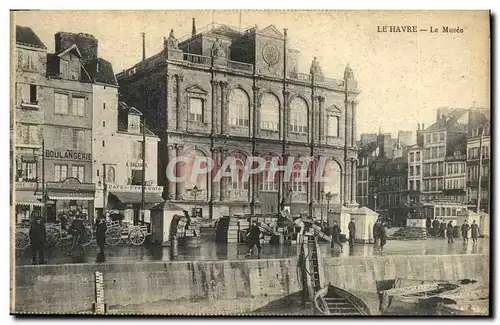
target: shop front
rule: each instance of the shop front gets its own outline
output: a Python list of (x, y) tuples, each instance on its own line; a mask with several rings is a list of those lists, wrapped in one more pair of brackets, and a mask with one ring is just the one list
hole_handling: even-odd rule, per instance
[(165, 201), (162, 197), (163, 187), (159, 186), (144, 186), (144, 214), (141, 210), (142, 202), (142, 185), (123, 185), (107, 184), (106, 186), (107, 198), (106, 211), (115, 214), (119, 214), (123, 215), (123, 221), (134, 225), (143, 224), (150, 224), (150, 209), (155, 206)]
[(15, 224), (26, 223), (31, 222), (30, 217), (37, 214), (41, 215), (43, 207), (43, 203), (37, 198), (35, 194), (37, 189), (37, 182), (16, 182), (15, 187), (15, 193), (14, 197), (15, 203)]
[[(61, 182), (46, 182), (47, 208), (47, 222), (58, 222), (63, 215), (68, 216), (81, 215), (90, 222), (93, 222), (94, 218), (94, 210), (95, 184), (91, 183), (81, 183), (77, 178), (70, 177)], [(42, 193), (39, 188), (37, 195), (41, 201), (42, 197)]]

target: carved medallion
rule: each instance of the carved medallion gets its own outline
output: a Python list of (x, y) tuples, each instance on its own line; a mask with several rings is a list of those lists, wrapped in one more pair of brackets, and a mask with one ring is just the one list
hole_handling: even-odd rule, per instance
[(280, 57), (280, 53), (278, 49), (274, 46), (270, 45), (265, 45), (262, 51), (263, 58), (266, 63), (270, 66), (272, 66), (279, 62)]

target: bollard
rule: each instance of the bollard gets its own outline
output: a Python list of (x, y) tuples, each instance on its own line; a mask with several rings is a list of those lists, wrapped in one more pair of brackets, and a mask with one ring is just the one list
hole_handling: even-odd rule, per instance
[(95, 314), (105, 314), (106, 312), (106, 305), (104, 301), (104, 292), (103, 277), (103, 273), (96, 270), (95, 275), (95, 301), (93, 304), (93, 310)]
[(177, 256), (178, 254), (178, 240), (176, 235), (175, 234), (171, 240), (171, 255), (173, 256)]

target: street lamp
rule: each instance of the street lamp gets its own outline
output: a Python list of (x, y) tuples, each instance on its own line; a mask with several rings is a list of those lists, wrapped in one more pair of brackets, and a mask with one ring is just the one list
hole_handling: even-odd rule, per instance
[(321, 207), (320, 211), (321, 209), (321, 227), (323, 227), (323, 217), (324, 203), (324, 199), (325, 193), (323, 188), (321, 191), (320, 201)]

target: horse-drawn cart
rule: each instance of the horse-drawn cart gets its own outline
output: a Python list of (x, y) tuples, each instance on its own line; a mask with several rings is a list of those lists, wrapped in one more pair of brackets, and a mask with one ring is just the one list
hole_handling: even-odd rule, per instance
[(147, 236), (151, 234), (148, 230), (148, 226), (144, 225), (131, 225), (127, 223), (120, 224), (120, 221), (113, 221), (107, 225), (106, 235), (105, 239), (107, 244), (111, 246), (115, 246), (122, 242), (127, 242), (133, 245), (138, 246), (143, 244)]

